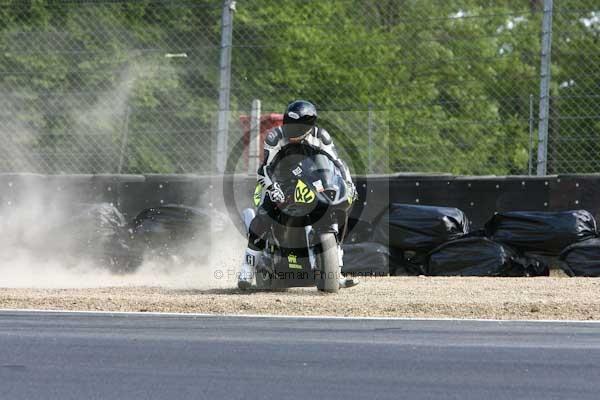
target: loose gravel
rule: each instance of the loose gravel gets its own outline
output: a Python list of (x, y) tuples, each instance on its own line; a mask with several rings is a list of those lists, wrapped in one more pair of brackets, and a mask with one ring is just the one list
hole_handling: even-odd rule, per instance
[(136, 286), (60, 289), (0, 288), (0, 309), (82, 310), (232, 314), (315, 315), (438, 318), (537, 319), (595, 320), (600, 318), (600, 279), (586, 278), (544, 277), (540, 278), (389, 277), (385, 278), (364, 278), (358, 287), (341, 290), (339, 294), (324, 294), (312, 288), (296, 288), (281, 292), (240, 291), (231, 287), (207, 288), (202, 289)]

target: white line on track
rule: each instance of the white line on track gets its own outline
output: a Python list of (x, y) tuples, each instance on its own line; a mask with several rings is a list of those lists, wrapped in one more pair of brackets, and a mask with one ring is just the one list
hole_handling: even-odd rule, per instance
[(531, 319), (491, 319), (447, 318), (426, 318), (404, 317), (373, 317), (351, 316), (311, 316), (305, 315), (295, 316), (291, 315), (253, 314), (221, 314), (199, 313), (154, 312), (101, 311), (56, 310), (30, 309), (0, 309), (0, 313), (29, 313), (62, 314), (99, 315), (108, 316), (112, 315), (119, 316), (169, 316), (197, 318), (197, 317), (224, 318), (277, 319), (294, 319), (317, 320), (377, 320), (398, 321), (453, 322), (478, 322), (511, 323), (519, 322), (526, 323), (547, 323), (592, 324), (600, 324), (600, 320), (559, 320)]

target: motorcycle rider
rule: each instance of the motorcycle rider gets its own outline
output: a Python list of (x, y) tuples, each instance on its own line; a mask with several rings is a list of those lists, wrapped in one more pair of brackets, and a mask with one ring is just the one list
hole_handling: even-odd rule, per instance
[[(304, 100), (296, 100), (288, 105), (285, 112), (282, 127), (277, 127), (267, 134), (264, 144), (264, 157), (262, 165), (258, 168), (257, 179), (263, 190), (255, 191), (255, 203), (257, 203), (257, 213), (250, 225), (248, 243), (238, 281), (238, 288), (247, 290), (251, 285), (259, 261), (266, 244), (263, 238), (270, 228), (273, 214), (277, 203), (282, 203), (285, 199), (284, 194), (279, 184), (272, 179), (272, 171), (276, 163), (290, 153), (296, 145), (307, 146), (327, 154), (340, 170), (347, 185), (349, 195), (354, 200), (357, 195), (355, 186), (352, 181), (348, 168), (339, 158), (335, 149), (332, 138), (326, 130), (317, 126), (317, 111), (313, 104)], [(339, 283), (341, 288), (355, 286), (358, 281), (348, 278), (341, 277)]]

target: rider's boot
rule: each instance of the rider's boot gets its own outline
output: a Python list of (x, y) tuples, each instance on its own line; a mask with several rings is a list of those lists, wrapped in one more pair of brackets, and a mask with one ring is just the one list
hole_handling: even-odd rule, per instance
[(342, 288), (349, 288), (355, 286), (359, 284), (359, 280), (355, 278), (341, 276), (338, 282), (339, 282), (339, 287)]
[(256, 266), (263, 252), (247, 248), (245, 254), (243, 263), (240, 272), (238, 279), (238, 288), (242, 290), (246, 290), (250, 288), (256, 271)]
[(358, 285), (359, 281), (357, 279), (350, 277), (345, 277), (341, 274), (343, 263), (343, 251), (342, 247), (338, 245), (339, 263), (340, 267), (340, 272), (339, 287), (342, 288), (349, 288)]

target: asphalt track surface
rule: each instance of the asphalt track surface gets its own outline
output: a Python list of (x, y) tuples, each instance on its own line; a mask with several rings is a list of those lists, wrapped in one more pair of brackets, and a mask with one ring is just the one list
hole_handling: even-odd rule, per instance
[(0, 311), (0, 399), (317, 399), (589, 399), (598, 399), (600, 391), (600, 323), (491, 322), (471, 321), (257, 318), (157, 315), (26, 313)]

